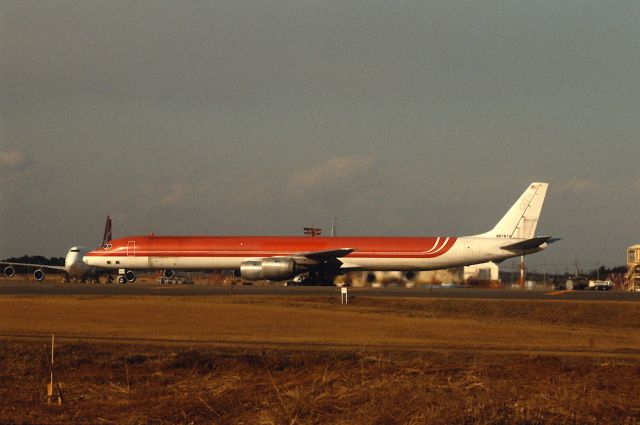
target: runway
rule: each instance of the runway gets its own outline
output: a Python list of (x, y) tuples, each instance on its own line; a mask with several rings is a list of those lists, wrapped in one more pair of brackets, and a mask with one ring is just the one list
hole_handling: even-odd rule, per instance
[[(114, 284), (88, 284), (4, 280), (0, 282), (0, 295), (59, 296), (71, 295), (76, 296), (88, 295), (95, 296), (217, 296), (233, 295), (238, 296), (246, 295), (255, 296), (340, 296), (340, 287), (287, 287), (277, 284), (262, 286), (232, 286), (195, 284), (185, 285), (162, 285), (146, 283)], [(640, 301), (640, 293), (616, 291), (554, 291), (480, 288), (442, 288), (438, 287), (410, 288), (390, 287), (392, 288), (348, 288), (349, 296), (416, 298), (489, 299), (518, 300), (540, 300), (561, 299), (579, 301)]]

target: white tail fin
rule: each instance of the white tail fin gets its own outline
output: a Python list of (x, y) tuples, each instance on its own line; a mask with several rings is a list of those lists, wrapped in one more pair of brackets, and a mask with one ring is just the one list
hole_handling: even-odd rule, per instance
[(539, 218), (548, 186), (548, 183), (533, 182), (513, 205), (506, 214), (491, 231), (477, 236), (490, 237), (507, 238), (528, 239), (534, 237)]

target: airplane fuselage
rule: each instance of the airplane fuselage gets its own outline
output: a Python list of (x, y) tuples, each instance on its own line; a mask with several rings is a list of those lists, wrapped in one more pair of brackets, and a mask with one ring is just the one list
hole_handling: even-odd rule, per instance
[[(195, 236), (136, 236), (112, 240), (108, 246), (95, 250), (83, 257), (87, 265), (103, 268), (120, 269), (238, 269), (243, 262), (274, 257), (289, 257), (306, 253), (356, 247), (354, 251), (340, 259), (342, 270), (432, 270), (502, 260), (516, 256), (540, 251), (544, 246), (516, 252), (499, 248), (507, 242), (498, 238), (474, 237), (285, 237), (236, 236), (230, 237)], [(517, 241), (509, 238), (509, 244)]]

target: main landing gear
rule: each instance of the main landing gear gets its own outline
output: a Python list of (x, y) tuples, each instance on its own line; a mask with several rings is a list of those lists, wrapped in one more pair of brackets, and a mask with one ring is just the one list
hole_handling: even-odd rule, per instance
[(132, 283), (136, 280), (136, 276), (134, 272), (130, 270), (120, 269), (119, 271), (119, 275), (116, 281), (120, 284)]

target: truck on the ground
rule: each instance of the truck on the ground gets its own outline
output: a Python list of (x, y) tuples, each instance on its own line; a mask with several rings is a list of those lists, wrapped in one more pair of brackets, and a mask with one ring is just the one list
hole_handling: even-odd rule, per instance
[(588, 286), (588, 278), (584, 276), (573, 276), (575, 277), (570, 277), (566, 280), (565, 287), (564, 289), (569, 290), (583, 290), (587, 288)]
[(589, 280), (588, 285), (586, 289), (593, 290), (601, 290), (605, 291), (613, 289), (614, 285), (613, 281), (609, 280)]

